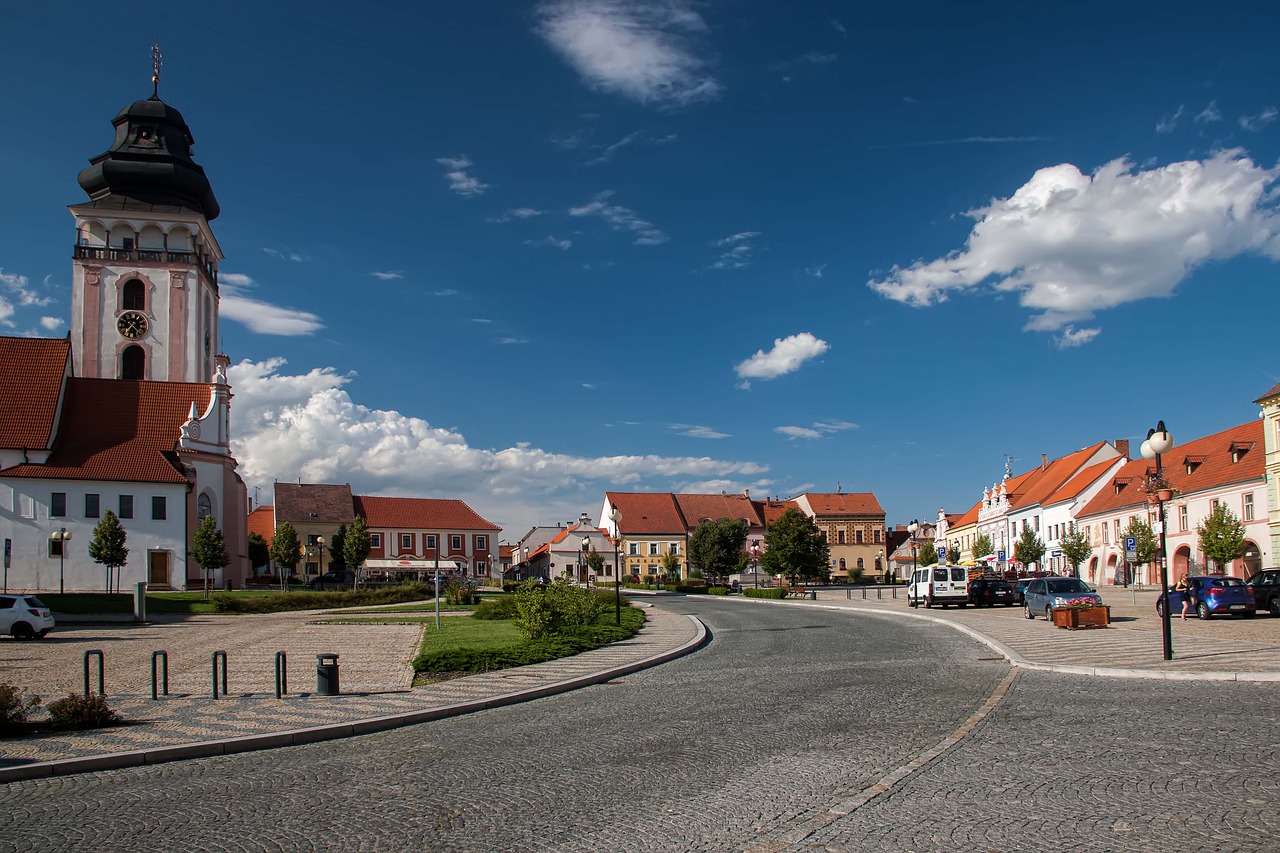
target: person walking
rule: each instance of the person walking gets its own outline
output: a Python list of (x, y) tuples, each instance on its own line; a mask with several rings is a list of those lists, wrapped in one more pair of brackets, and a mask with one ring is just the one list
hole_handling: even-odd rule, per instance
[(1192, 587), (1187, 575), (1183, 573), (1175, 586), (1175, 590), (1183, 595), (1183, 600), (1181, 618), (1185, 621), (1189, 612), (1192, 608)]

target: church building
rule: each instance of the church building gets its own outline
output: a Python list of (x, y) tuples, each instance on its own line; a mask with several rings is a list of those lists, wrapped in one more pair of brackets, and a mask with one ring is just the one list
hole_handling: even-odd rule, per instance
[(88, 555), (95, 528), (107, 510), (115, 511), (127, 533), (128, 562), (109, 583), (123, 591), (144, 580), (153, 588), (181, 589), (206, 577), (190, 555), (194, 531), (202, 518), (212, 514), (223, 534), (230, 563), (210, 578), (216, 586), (242, 586), (249, 573), (246, 536), (247, 492), (230, 449), (228, 357), (217, 352), (220, 248), (209, 224), (220, 212), (206, 173), (192, 158), (193, 136), (179, 111), (158, 99), (158, 64), (153, 96), (127, 106), (114, 117), (115, 142), (78, 175), (88, 201), (69, 206), (75, 224), (70, 332), (67, 338), (0, 337), (0, 534), (4, 542), (5, 590), (87, 591), (107, 589), (107, 571)]

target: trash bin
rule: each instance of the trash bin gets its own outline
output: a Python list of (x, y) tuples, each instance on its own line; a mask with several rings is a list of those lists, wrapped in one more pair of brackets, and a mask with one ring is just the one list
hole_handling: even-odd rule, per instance
[(224, 585), (226, 591), (231, 591), (235, 588), (232, 580), (226, 580)]
[(329, 696), (340, 694), (338, 654), (317, 654), (317, 694)]

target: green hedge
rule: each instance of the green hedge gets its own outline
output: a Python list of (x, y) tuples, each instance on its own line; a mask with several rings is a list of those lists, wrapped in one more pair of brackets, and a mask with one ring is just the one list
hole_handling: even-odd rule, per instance
[(773, 588), (743, 588), (743, 594), (748, 597), (771, 599), (784, 599), (788, 593), (785, 587), (775, 587)]
[(410, 583), (386, 588), (337, 591), (297, 592), (249, 597), (217, 592), (212, 597), (215, 610), (221, 613), (242, 613), (257, 614), (301, 610), (322, 609), (402, 603), (434, 598), (431, 586), (424, 584)]
[(707, 588), (706, 592), (711, 595), (721, 595), (719, 596), (727, 595), (729, 591), (727, 587), (719, 586), (715, 586)]

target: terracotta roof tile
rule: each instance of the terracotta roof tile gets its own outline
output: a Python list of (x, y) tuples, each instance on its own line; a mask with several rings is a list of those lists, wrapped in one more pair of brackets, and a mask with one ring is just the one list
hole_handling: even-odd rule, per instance
[(247, 528), (247, 533), (258, 533), (270, 546), (275, 530), (275, 519), (274, 506), (264, 505), (256, 508), (248, 515)]
[(55, 339), (0, 337), (0, 447), (13, 448), (48, 449), (53, 438), (52, 432), (62, 389), (62, 378), (69, 373), (70, 343), (68, 339)]
[(1254, 402), (1261, 405), (1275, 398), (1280, 395), (1280, 384), (1276, 384), (1255, 401)]
[(1053, 460), (1046, 466), (1039, 470), (1039, 475), (1033, 482), (1029, 482), (1025, 490), (1016, 501), (1011, 500), (1011, 506), (1024, 507), (1044, 503), (1048, 497), (1078, 472), (1087, 461), (1104, 446), (1106, 442), (1100, 442), (1090, 446)]
[(1109, 459), (1087, 467), (1042, 502), (1046, 505), (1073, 499), (1083, 492), (1119, 460), (1115, 459)]
[(22, 464), (1, 472), (5, 476), (167, 483), (186, 483), (175, 447), (193, 401), (201, 412), (208, 406), (212, 389), (208, 384), (104, 379), (72, 379), (68, 380), (62, 415), (51, 455), (45, 464)]
[(810, 507), (817, 516), (834, 515), (861, 515), (866, 514), (883, 515), (884, 511), (873, 493), (806, 493), (800, 497), (807, 500)]
[(750, 500), (746, 495), (738, 494), (723, 495), (709, 494), (674, 494), (676, 504), (688, 526), (695, 527), (705, 518), (715, 521), (724, 518), (736, 520), (746, 519), (750, 527), (763, 527), (763, 521), (756, 503)]
[(274, 486), (274, 496), (277, 524), (287, 522), (295, 525), (299, 523), (332, 524), (349, 524), (354, 520), (355, 514), (350, 485), (307, 484), (276, 482)]
[(982, 507), (983, 502), (979, 500), (955, 522), (950, 526), (955, 527), (961, 527), (969, 524), (973, 524), (977, 522), (980, 508)]
[(355, 514), (363, 515), (370, 528), (390, 529), (453, 530), (499, 531), (500, 527), (484, 519), (462, 500), (449, 499), (368, 496), (354, 496)]
[(757, 502), (758, 509), (764, 521), (766, 527), (772, 524), (776, 521), (784, 514), (787, 509), (800, 509), (794, 500), (788, 500), (782, 501), (778, 500), (766, 499), (767, 500)]
[(687, 531), (687, 526), (671, 493), (632, 493), (606, 492), (606, 501), (617, 506), (622, 514), (621, 528), (623, 536), (652, 535), (684, 535)]

